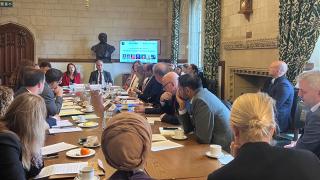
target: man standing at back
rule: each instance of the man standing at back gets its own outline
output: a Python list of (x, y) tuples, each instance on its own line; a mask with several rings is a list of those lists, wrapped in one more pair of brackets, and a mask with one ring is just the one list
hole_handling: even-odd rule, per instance
[(288, 69), (288, 67), (286, 63), (282, 61), (275, 61), (270, 65), (269, 70), (269, 74), (272, 78), (268, 79), (264, 85), (262, 92), (266, 93), (273, 98), (276, 102), (276, 120), (281, 132), (286, 132), (289, 128), (290, 122), (290, 118), (291, 110), (293, 102), (294, 94), (294, 89), (292, 85), (285, 76), (286, 73)]
[(90, 85), (91, 84), (102, 84), (102, 86), (106, 85), (110, 83), (113, 84), (113, 81), (110, 72), (103, 70), (103, 61), (101, 60), (97, 60), (95, 64), (97, 69), (96, 71), (91, 72), (89, 80)]
[[(230, 152), (230, 144), (232, 139), (232, 135), (231, 130), (229, 124), (230, 112), (224, 104), (213, 94), (206, 89), (202, 87), (202, 83), (200, 78), (198, 76), (189, 74), (184, 74), (179, 77), (179, 88), (176, 95), (176, 98), (179, 105), (179, 120), (183, 125), (185, 133), (188, 133), (193, 131), (199, 143), (214, 144), (221, 145), (224, 150)], [(191, 106), (191, 115), (187, 111), (186, 104), (187, 100), (190, 100)]]

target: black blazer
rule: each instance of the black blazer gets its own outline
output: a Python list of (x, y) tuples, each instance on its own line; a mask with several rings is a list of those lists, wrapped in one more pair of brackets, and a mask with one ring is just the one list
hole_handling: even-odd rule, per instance
[(176, 96), (174, 95), (173, 95), (171, 100), (169, 101), (164, 102), (164, 104), (163, 105), (159, 105), (153, 108), (146, 108), (145, 110), (145, 114), (157, 114), (166, 113), (166, 115), (162, 118), (162, 122), (165, 122), (170, 124), (179, 125), (180, 123), (177, 116), (178, 112), (179, 105), (178, 104), (176, 100)]
[[(98, 74), (99, 76), (98, 70), (91, 72), (89, 80), (89, 84), (98, 84)], [(103, 71), (103, 73), (104, 79), (106, 84), (111, 83), (113, 84), (113, 82), (110, 72), (106, 71)]]
[(246, 143), (240, 148), (238, 156), (232, 161), (228, 164), (219, 169), (208, 176), (208, 180), (318, 180), (320, 177), (320, 162), (318, 158), (312, 153), (307, 151), (301, 150), (297, 150), (270, 146), (269, 144), (262, 142), (255, 143)]
[(147, 103), (158, 104), (160, 104), (160, 97), (163, 92), (162, 88), (162, 84), (161, 84), (156, 80), (154, 76), (153, 75), (147, 84), (142, 94), (138, 94), (138, 98)]
[(0, 155), (1, 153), (0, 160), (0, 175), (1, 179), (12, 180), (22, 180), (30, 178), (35, 176), (40, 173), (40, 172), (43, 167), (44, 166), (42, 166), (38, 168), (32, 165), (29, 171), (24, 169), (22, 163), (22, 149), (21, 144), (17, 136), (13, 134), (5, 132), (0, 132)]
[(292, 85), (285, 76), (281, 76), (275, 80), (273, 84), (271, 82), (272, 78), (268, 79), (264, 85), (262, 92), (265, 92), (275, 100), (276, 100), (276, 119), (280, 129), (280, 132), (285, 132), (289, 129), (290, 121), (291, 110), (293, 102), (294, 94), (294, 89)]

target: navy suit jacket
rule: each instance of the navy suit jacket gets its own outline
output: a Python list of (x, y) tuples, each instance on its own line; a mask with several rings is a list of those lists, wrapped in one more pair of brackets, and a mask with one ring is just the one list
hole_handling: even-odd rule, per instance
[[(98, 74), (99, 76), (98, 70), (91, 72), (89, 80), (89, 84), (98, 84)], [(103, 71), (103, 73), (104, 79), (106, 84), (111, 83), (113, 84), (113, 82), (110, 72), (106, 71)]]
[(226, 165), (222, 167), (208, 176), (208, 180), (318, 180), (320, 176), (320, 163), (318, 158), (313, 154), (307, 151), (290, 149), (279, 147), (273, 147), (266, 143), (262, 142), (257, 142), (255, 143), (247, 143), (243, 145), (239, 150), (239, 152), (235, 159)]
[(162, 88), (162, 84), (161, 84), (156, 80), (154, 76), (153, 75), (147, 84), (142, 94), (138, 94), (138, 98), (147, 103), (158, 104), (160, 104), (160, 97), (163, 92)]
[(273, 98), (276, 102), (276, 111), (277, 109), (276, 116), (277, 124), (279, 125), (280, 131), (280, 132), (284, 132), (288, 131), (290, 124), (291, 114), (291, 110), (293, 102), (294, 94), (294, 89), (292, 85), (287, 79), (285, 76), (282, 76), (276, 79), (275, 79), (274, 83), (271, 82), (272, 78), (268, 79), (264, 85), (262, 92), (266, 93)]
[(320, 108), (318, 108), (315, 112), (311, 112), (311, 111), (308, 112), (306, 117), (306, 121), (303, 133), (301, 137), (299, 138), (295, 147), (296, 148), (301, 149), (305, 149), (310, 151), (317, 155), (320, 159)]

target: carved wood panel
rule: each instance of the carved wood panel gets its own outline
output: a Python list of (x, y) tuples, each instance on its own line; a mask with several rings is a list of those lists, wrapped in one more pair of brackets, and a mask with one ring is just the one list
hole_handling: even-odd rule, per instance
[(15, 24), (9, 23), (0, 26), (0, 78), (2, 79), (2, 83), (8, 85), (9, 81), (9, 78), (12, 73), (20, 63), (22, 61), (34, 61), (34, 40), (32, 34), (25, 28)]

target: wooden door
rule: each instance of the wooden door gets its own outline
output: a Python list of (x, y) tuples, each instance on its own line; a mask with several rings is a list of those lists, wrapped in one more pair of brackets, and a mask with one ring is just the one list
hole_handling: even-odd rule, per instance
[(9, 85), (9, 78), (12, 73), (20, 63), (22, 61), (30, 61), (34, 62), (34, 40), (32, 34), (25, 28), (15, 24), (9, 23), (0, 26), (0, 77), (2, 81), (2, 84)]

